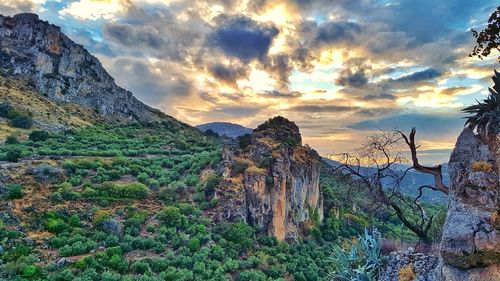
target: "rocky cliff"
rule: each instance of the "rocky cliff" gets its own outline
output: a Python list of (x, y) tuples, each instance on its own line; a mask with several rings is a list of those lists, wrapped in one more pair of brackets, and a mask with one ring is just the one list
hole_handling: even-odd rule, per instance
[(315, 221), (320, 221), (323, 216), (323, 200), (319, 185), (320, 165), (320, 158), (316, 151), (308, 147), (303, 146), (299, 129), (294, 123), (282, 117), (276, 117), (261, 125), (251, 134), (240, 138), (239, 148), (225, 148), (223, 155), (223, 162), (221, 170), (224, 179), (215, 192), (215, 197), (219, 199), (219, 206), (214, 213), (217, 219), (230, 220), (241, 218), (249, 224), (257, 227), (261, 232), (275, 237), (281, 240), (297, 240), (303, 228)]
[(106, 71), (97, 58), (93, 56), (82, 46), (74, 42), (61, 32), (60, 28), (45, 21), (41, 21), (36, 14), (19, 14), (12, 17), (0, 16), (0, 75), (20, 78), (27, 81), (39, 92), (51, 100), (58, 102), (72, 102), (93, 109), (105, 116), (115, 116), (126, 119), (133, 118), (143, 121), (152, 121), (166, 117), (160, 111), (153, 109), (139, 101), (128, 91), (116, 85), (113, 78)]
[(437, 280), (478, 280), (487, 281), (500, 280), (500, 189), (499, 181), (500, 167), (500, 136), (492, 136), (486, 141), (466, 127), (459, 137), (450, 159), (449, 166), (451, 181), (450, 205), (444, 227), (441, 245), (441, 256), (442, 260), (437, 273)]

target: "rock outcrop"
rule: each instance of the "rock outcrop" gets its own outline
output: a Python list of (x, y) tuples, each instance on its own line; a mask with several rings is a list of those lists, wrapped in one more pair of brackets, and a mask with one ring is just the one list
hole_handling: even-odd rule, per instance
[(476, 134), (469, 128), (465, 128), (459, 137), (450, 158), (449, 167), (451, 179), (450, 205), (444, 226), (441, 247), (441, 263), (437, 271), (437, 280), (479, 280), (486, 281), (500, 280), (500, 209), (499, 205), (500, 193), (499, 175), (500, 171), (500, 136), (492, 136), (486, 141)]
[(0, 75), (18, 77), (28, 81), (39, 92), (53, 101), (75, 103), (95, 110), (104, 116), (115, 116), (126, 119), (133, 118), (142, 121), (154, 121), (165, 117), (163, 113), (144, 104), (135, 98), (132, 93), (116, 85), (113, 78), (106, 71), (97, 58), (93, 56), (82, 46), (74, 42), (61, 32), (60, 28), (45, 21), (40, 20), (36, 14), (19, 14), (12, 17), (0, 16)]
[(436, 256), (415, 252), (413, 248), (406, 249), (408, 250), (392, 252), (388, 257), (387, 264), (380, 277), (380, 281), (400, 281), (402, 273), (405, 269), (410, 271), (417, 281), (433, 281), (433, 271), (436, 267), (438, 263), (438, 257)]
[(250, 135), (240, 138), (240, 147), (236, 149), (225, 148), (224, 152), (221, 171), (224, 179), (214, 194), (219, 200), (219, 207), (214, 213), (217, 219), (230, 220), (241, 218), (249, 224), (257, 227), (261, 232), (281, 240), (297, 240), (303, 228), (309, 223), (321, 220), (323, 216), (323, 200), (319, 185), (320, 165), (320, 158), (316, 151), (308, 147), (303, 146), (299, 129), (294, 123), (282, 117), (275, 117), (262, 124)]

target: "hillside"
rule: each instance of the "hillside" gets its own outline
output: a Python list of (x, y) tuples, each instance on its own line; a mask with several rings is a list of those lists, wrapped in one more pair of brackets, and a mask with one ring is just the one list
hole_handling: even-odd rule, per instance
[(136, 119), (140, 121), (157, 121), (168, 117), (159, 111), (144, 104), (135, 98), (132, 93), (116, 85), (113, 78), (108, 74), (99, 61), (82, 46), (77, 44), (61, 32), (60, 28), (45, 21), (40, 20), (36, 14), (19, 14), (12, 17), (0, 16), (0, 73), (5, 76), (26, 81), (26, 83), (50, 100), (56, 102), (74, 103), (94, 110), (102, 115), (118, 117), (122, 119)]
[(213, 123), (209, 123), (198, 125), (195, 127), (205, 132), (208, 130), (211, 130), (221, 136), (226, 136), (232, 138), (236, 138), (243, 135), (252, 133), (252, 129), (236, 124), (225, 122), (211, 122)]
[[(35, 14), (22, 14), (12, 17), (0, 17), (0, 63), (0, 139), (5, 140), (0, 146), (0, 280), (189, 280), (270, 281), (294, 280), (301, 281), (329, 280), (331, 247), (352, 239), (367, 228), (379, 230), (387, 241), (415, 242), (415, 236), (386, 208), (377, 206), (359, 183), (327, 169), (314, 149), (303, 144), (299, 129), (293, 121), (275, 117), (258, 126), (251, 134), (229, 141), (200, 131), (141, 103), (129, 92), (117, 86), (95, 57), (61, 33), (59, 28), (39, 20)], [(434, 239), (440, 237), (440, 221), (433, 226)], [(433, 211), (442, 206), (425, 206)]]

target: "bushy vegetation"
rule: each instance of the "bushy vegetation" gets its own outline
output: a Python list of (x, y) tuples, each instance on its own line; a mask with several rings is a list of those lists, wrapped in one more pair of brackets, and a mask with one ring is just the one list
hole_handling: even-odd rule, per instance
[[(221, 146), (217, 139), (192, 130), (174, 129), (167, 124), (145, 125), (136, 124), (98, 125), (76, 130), (57, 132), (34, 131), (28, 139), (0, 146), (1, 160), (17, 161), (23, 157), (29, 157), (38, 163), (31, 166), (24, 176), (27, 184), (8, 183), (0, 204), (6, 206), (14, 200), (28, 200), (16, 211), (24, 214), (20, 221), (10, 220), (0, 224), (0, 261), (0, 277), (9, 280), (264, 280), (289, 280), (308, 281), (329, 279), (331, 247), (348, 238), (355, 237), (367, 227), (375, 227), (386, 236), (410, 241), (415, 239), (412, 233), (402, 228), (400, 222), (382, 211), (374, 214), (370, 212), (368, 199), (358, 196), (353, 197), (351, 189), (355, 183), (331, 174), (321, 175), (325, 207), (325, 218), (321, 224), (317, 218), (307, 232), (305, 238), (292, 245), (261, 234), (243, 221), (225, 222), (213, 222), (207, 214), (217, 205), (215, 190), (222, 180), (215, 171), (220, 160)], [(257, 165), (266, 169), (272, 165), (273, 158), (265, 155)], [(234, 165), (232, 173), (242, 173), (248, 166), (242, 162)], [(26, 237), (28, 232), (45, 235), (34, 243)], [(63, 256), (72, 262), (60, 262)]]
[(33, 125), (33, 119), (26, 113), (20, 111), (11, 105), (10, 103), (4, 102), (5, 103), (0, 103), (0, 117), (3, 117), (9, 119), (10, 121), (11, 126), (19, 128), (28, 129), (32, 127)]

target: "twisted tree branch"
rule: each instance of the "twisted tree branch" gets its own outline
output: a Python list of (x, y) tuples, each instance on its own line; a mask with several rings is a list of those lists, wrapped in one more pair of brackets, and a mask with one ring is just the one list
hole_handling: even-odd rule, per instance
[(416, 129), (417, 128), (413, 127), (408, 138), (403, 132), (399, 131), (401, 135), (410, 149), (413, 167), (416, 171), (423, 173), (431, 174), (434, 178), (436, 186), (436, 189), (446, 194), (450, 193), (449, 192), (449, 187), (443, 183), (442, 174), (442, 169), (441, 165), (433, 166), (435, 167), (424, 166), (419, 163), (417, 155), (417, 149), (420, 147), (415, 144), (415, 139)]

